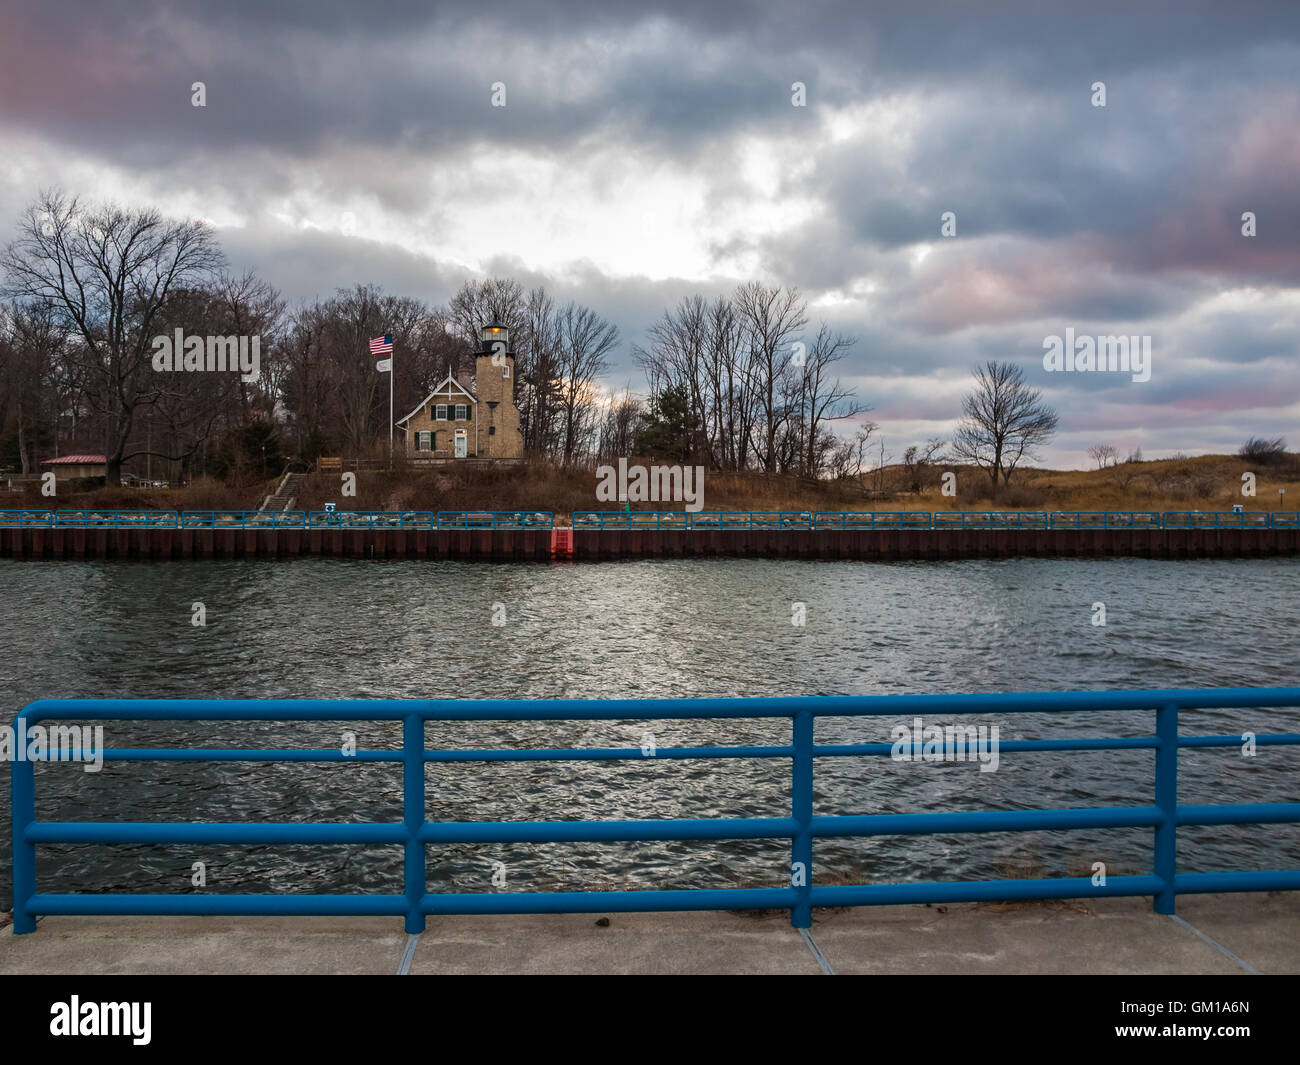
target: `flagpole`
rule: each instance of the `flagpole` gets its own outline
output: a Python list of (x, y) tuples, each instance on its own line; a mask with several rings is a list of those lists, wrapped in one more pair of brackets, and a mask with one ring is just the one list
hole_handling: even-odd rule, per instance
[(389, 355), (390, 361), (389, 372), (390, 370), (390, 460), (389, 469), (392, 470), (393, 464), (394, 437), (393, 408), (393, 404), (394, 386), (393, 382), (395, 375), (395, 344), (394, 349)]

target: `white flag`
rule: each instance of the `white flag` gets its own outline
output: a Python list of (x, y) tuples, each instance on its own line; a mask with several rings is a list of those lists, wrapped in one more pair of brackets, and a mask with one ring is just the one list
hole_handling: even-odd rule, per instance
[(378, 362), (376, 366), (377, 371), (382, 372), (391, 372), (392, 368), (392, 357)]

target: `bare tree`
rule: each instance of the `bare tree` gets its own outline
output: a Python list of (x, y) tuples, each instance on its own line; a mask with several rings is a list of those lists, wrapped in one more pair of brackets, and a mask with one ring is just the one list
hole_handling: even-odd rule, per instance
[(806, 305), (795, 288), (767, 287), (755, 281), (739, 286), (734, 298), (742, 328), (746, 385), (755, 397), (762, 423), (752, 427), (748, 438), (762, 468), (768, 472), (775, 472), (778, 463), (777, 438), (786, 415), (780, 403), (782, 378), (790, 371), (793, 340), (807, 322)]
[(599, 440), (598, 458), (603, 461), (612, 461), (620, 457), (629, 457), (634, 454), (637, 435), (641, 428), (645, 413), (641, 401), (631, 393), (630, 386), (626, 386), (622, 396), (612, 400), (606, 409)]
[(744, 387), (744, 373), (739, 361), (742, 329), (734, 302), (720, 295), (708, 306), (705, 367), (707, 393), (711, 397), (712, 415), (709, 428), (717, 465), (725, 469), (738, 470), (747, 466), (747, 443), (753, 418), (753, 398)]
[(593, 382), (608, 366), (608, 356), (618, 342), (618, 328), (590, 309), (570, 301), (558, 314), (560, 343), (558, 368), (560, 384), (559, 406), (562, 431), (560, 456), (564, 466), (571, 463), (580, 445), (594, 431), (593, 414), (597, 398)]
[(528, 291), (522, 310), (522, 323), (513, 346), (516, 356), (516, 403), (520, 413), (520, 426), (526, 450), (537, 455), (553, 455), (559, 446), (558, 420), (561, 388), (559, 363), (560, 329), (553, 298), (540, 286)]
[(150, 362), (152, 338), (161, 332), (167, 300), (179, 289), (201, 286), (213, 279), (225, 260), (210, 229), (200, 221), (168, 221), (154, 209), (130, 210), (110, 205), (90, 208), (58, 191), (44, 193), (26, 212), (17, 237), (0, 256), (8, 294), (48, 304), (57, 314), (61, 326), (82, 338), (94, 380), (87, 382), (87, 399), (103, 417), (108, 484), (117, 484), (137, 408), (157, 387)]
[(839, 438), (828, 463), (830, 471), (834, 479), (852, 481), (865, 492), (864, 475), (866, 471), (868, 450), (872, 445), (872, 437), (878, 427), (875, 423), (865, 420), (852, 438)]
[(479, 349), (479, 330), (494, 318), (513, 332), (511, 337), (524, 323), (524, 292), (519, 282), (512, 279), (490, 278), (464, 284), (451, 301), (449, 313), (454, 330), (466, 344), (466, 366), (457, 366), (452, 371), (456, 372), (470, 365), (470, 355)]
[[(270, 417), (272, 403), (254, 382), (244, 383), (238, 375), (227, 373), (154, 373), (151, 377), (152, 387), (141, 393), (133, 422), (132, 434), (122, 453), (123, 465), (143, 456), (146, 474), (152, 479), (155, 458), (163, 461), (170, 480), (181, 476), (196, 461), (201, 468), (220, 449), (223, 427), (228, 433), (246, 424), (254, 413)], [(268, 289), (249, 274), (247, 289), (229, 279), (219, 279), (212, 287), (176, 289), (169, 298), (165, 313), (169, 326), (181, 326), (186, 333), (199, 336), (240, 334), (234, 323), (250, 325), (256, 320), (266, 321), (243, 296)]]
[(369, 338), (391, 332), (396, 351), (409, 351), (411, 339), (420, 332), (427, 310), (416, 300), (384, 294), (376, 285), (358, 285), (349, 290), (342, 290), (324, 305), (327, 317), (325, 347), (340, 405), (339, 413), (347, 444), (357, 456), (377, 440), (389, 438), (386, 377), (375, 372), (373, 360), (367, 357)]
[(466, 352), (468, 344), (461, 336), (447, 308), (434, 308), (422, 318), (408, 342), (408, 350), (403, 351), (397, 379), (397, 406), (404, 412), (423, 400), (450, 374), (466, 369)]
[(876, 497), (884, 497), (884, 474), (887, 466), (893, 457), (892, 453), (887, 454), (885, 438), (882, 434), (879, 438), (879, 457), (876, 469), (877, 478)]
[[(275, 288), (249, 270), (237, 277), (224, 274), (216, 280), (213, 292), (214, 309), (223, 321), (222, 333), (240, 336), (260, 336), (262, 349), (268, 350), (276, 343), (284, 319), (285, 303)], [(269, 414), (274, 405), (274, 397), (278, 389), (277, 374), (283, 371), (275, 359), (265, 359), (259, 366), (260, 379), (257, 383), (238, 381), (238, 391), (242, 415), (247, 416), (252, 405), (258, 402)], [(252, 390), (260, 392), (259, 396), (251, 395)]]
[(977, 387), (963, 399), (963, 415), (953, 440), (952, 451), (955, 458), (975, 464), (988, 473), (995, 491), (999, 484), (1007, 484), (1021, 460), (1036, 460), (1035, 449), (1053, 439), (1059, 420), (1057, 413), (1043, 402), (1040, 391), (1027, 384), (1022, 369), (1014, 363), (991, 360), (973, 370)]
[(824, 451), (820, 445), (827, 422), (856, 417), (872, 409), (855, 400), (855, 390), (845, 387), (839, 378), (831, 378), (830, 369), (857, 343), (855, 338), (832, 332), (826, 324), (822, 323), (802, 367), (798, 367), (797, 418), (801, 430), (797, 458), (798, 470), (804, 477), (816, 477), (823, 467)]
[(750, 283), (710, 302), (698, 293), (684, 298), (649, 329), (647, 347), (636, 346), (633, 353), (646, 373), (651, 397), (674, 395), (674, 407), (685, 401), (684, 423), (690, 427), (689, 454), (705, 459), (711, 468), (741, 469), (756, 465), (767, 472), (793, 472), (815, 478), (835, 464), (836, 439), (828, 424), (869, 411), (832, 371), (857, 341), (853, 337), (833, 332), (823, 323), (811, 345), (797, 359), (795, 341), (806, 322), (805, 305), (796, 291)]
[(931, 438), (922, 446), (912, 445), (905, 450), (903, 458), (908, 485), (913, 492), (920, 492), (924, 488), (934, 464), (943, 460), (941, 452), (947, 441), (937, 438)]
[(61, 398), (68, 394), (67, 384), (75, 380), (76, 373), (70, 363), (74, 348), (51, 305), (38, 301), (0, 309), (0, 419), (7, 422), (12, 404), (21, 473), (28, 475), (36, 469), (39, 441), (51, 438), (56, 448)]
[(1118, 450), (1110, 445), (1095, 445), (1088, 448), (1087, 452), (1089, 456), (1097, 465), (1098, 469), (1115, 465), (1118, 461)]
[(698, 439), (690, 441), (691, 453), (707, 454), (710, 466), (716, 466), (718, 440), (711, 401), (714, 397), (708, 380), (709, 354), (709, 307), (704, 297), (696, 294), (684, 298), (675, 309), (665, 311), (663, 315), (648, 331), (650, 348), (634, 347), (634, 355), (645, 371), (652, 396), (660, 395), (670, 390), (678, 390), (685, 399), (688, 423), (697, 428)]

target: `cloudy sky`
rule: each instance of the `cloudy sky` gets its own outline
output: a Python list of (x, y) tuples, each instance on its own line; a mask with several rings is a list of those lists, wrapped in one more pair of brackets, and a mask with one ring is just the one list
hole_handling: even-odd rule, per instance
[[(664, 309), (692, 291), (712, 295), (751, 279), (800, 288), (812, 316), (860, 338), (845, 368), (894, 452), (950, 429), (974, 362), (1013, 358), (1061, 411), (1061, 433), (1044, 457), (1052, 464), (1086, 466), (1086, 447), (1101, 442), (1148, 455), (1234, 450), (1248, 434), (1300, 438), (1300, 10), (1294, 2), (878, 3), (464, 3), (223, 0), (213, 4), (23, 0), (6, 4), (0, 36), (0, 242), (42, 188), (149, 206), (215, 223), (233, 267), (255, 269), (297, 303), (364, 280), (435, 304), (469, 278), (508, 275), (589, 304), (619, 325), (624, 342), (606, 383), (643, 385), (630, 350)], [(1152, 379), (1138, 384), (1127, 374), (1047, 373), (1044, 339), (1072, 329), (1079, 335), (1150, 335)], [(944, 212), (955, 213), (956, 236), (941, 235)], [(193, 83), (203, 82), (207, 106), (193, 107)], [(1257, 235), (1243, 236), (1243, 213), (1253, 212)], [(794, 82), (806, 86), (806, 106), (792, 104)], [(493, 83), (505, 84), (505, 107), (493, 106)]]

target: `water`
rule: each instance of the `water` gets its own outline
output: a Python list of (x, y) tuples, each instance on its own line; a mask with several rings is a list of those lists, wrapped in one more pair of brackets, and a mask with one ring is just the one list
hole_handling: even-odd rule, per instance
[[(730, 560), (639, 561), (577, 566), (311, 560), (288, 562), (122, 563), (0, 562), (0, 672), (5, 718), (40, 697), (486, 698), (732, 696), (1295, 685), (1299, 562), (1290, 559), (1177, 561), (1110, 559), (873, 563)], [(37, 765), (38, 817), (53, 820), (400, 820), (401, 772), (397, 765), (111, 763), (96, 775), (70, 765)], [(789, 762), (782, 760), (660, 761), (616, 763), (464, 764), (428, 767), (430, 820), (499, 820), (789, 815)], [(815, 800), (818, 814), (1151, 804), (1153, 754), (1134, 752), (1003, 754), (998, 772), (979, 773), (973, 764), (910, 766), (881, 758), (819, 759)], [(789, 844), (780, 840), (690, 843), (430, 846), (429, 891), (490, 891), (494, 861), (504, 863), (508, 890), (582, 890), (783, 885), (788, 878)], [(49, 846), (37, 850), (41, 891), (188, 892), (193, 862), (206, 863), (209, 891), (402, 891), (400, 847), (145, 847)], [(1141, 830), (821, 840), (813, 854), (817, 883), (1090, 875), (1097, 860), (1113, 875), (1150, 872), (1151, 831)], [(640, 746), (648, 729), (657, 745), (788, 743), (788, 721), (430, 724), (429, 746)], [(360, 747), (400, 747), (397, 724), (108, 724), (112, 746), (338, 746), (343, 729), (355, 729)], [(1295, 748), (1262, 748), (1253, 760), (1235, 749), (1182, 752), (1180, 802), (1300, 801)], [(1285, 825), (1181, 829), (1180, 871), (1294, 867), (1300, 862), (1300, 831)], [(1061, 735), (1151, 735), (1153, 715), (1083, 714), (993, 717), (1003, 740)], [(1300, 711), (1185, 712), (1183, 733), (1297, 732)], [(817, 742), (887, 742), (894, 719), (822, 720)], [(0, 844), (0, 873), (9, 894), (8, 831)], [(190, 625), (195, 601), (206, 606), (207, 627)], [(1105, 603), (1107, 626), (1092, 625), (1095, 602)], [(792, 625), (795, 604), (805, 604), (806, 625)], [(3, 818), (8, 825), (8, 770), (4, 767)], [(505, 625), (493, 626), (494, 605), (504, 607)]]

